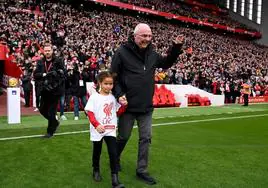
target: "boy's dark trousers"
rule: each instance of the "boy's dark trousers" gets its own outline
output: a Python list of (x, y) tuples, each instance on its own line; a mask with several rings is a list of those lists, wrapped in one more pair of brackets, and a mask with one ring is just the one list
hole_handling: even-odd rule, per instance
[(244, 96), (244, 106), (248, 106), (248, 94), (244, 94), (243, 98)]
[(30, 93), (32, 92), (27, 90), (25, 91), (24, 92), (25, 106), (29, 107), (30, 105)]
[(105, 140), (107, 146), (110, 162), (111, 174), (117, 174), (118, 172), (116, 168), (117, 153), (116, 150), (116, 138), (112, 136), (105, 136), (99, 141), (93, 141), (93, 150), (92, 161), (92, 165), (94, 169), (95, 170), (99, 170), (100, 167), (99, 162), (100, 164), (100, 159), (102, 147), (103, 140)]
[(47, 91), (43, 91), (41, 94), (40, 106), (39, 110), (40, 112), (48, 121), (47, 133), (51, 135), (53, 135), (57, 128), (59, 124), (58, 120), (56, 118), (57, 107), (60, 96), (56, 95), (52, 95), (48, 92)]
[(36, 94), (36, 108), (39, 108), (40, 106), (40, 96), (37, 96)]

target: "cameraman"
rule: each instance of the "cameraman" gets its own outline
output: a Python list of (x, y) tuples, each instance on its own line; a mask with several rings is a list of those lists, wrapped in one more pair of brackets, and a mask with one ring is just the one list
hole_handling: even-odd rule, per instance
[(61, 95), (63, 95), (65, 90), (65, 70), (63, 61), (59, 58), (53, 55), (53, 49), (51, 43), (45, 43), (44, 48), (44, 58), (38, 61), (36, 69), (34, 75), (35, 80), (42, 82), (41, 97), (39, 112), (48, 120), (47, 134), (43, 138), (51, 138), (59, 125), (57, 118), (56, 120), (57, 105)]

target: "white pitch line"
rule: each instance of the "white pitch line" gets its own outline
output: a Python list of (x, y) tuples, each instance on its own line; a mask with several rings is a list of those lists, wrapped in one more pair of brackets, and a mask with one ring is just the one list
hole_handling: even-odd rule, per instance
[(265, 111), (268, 109), (260, 108), (249, 108), (234, 106), (224, 106), (224, 108), (226, 108), (236, 110), (242, 110), (242, 112), (247, 111)]
[[(268, 114), (261, 114), (257, 115), (251, 115), (245, 116), (229, 117), (215, 118), (211, 119), (207, 119), (195, 120), (185, 121), (173, 122), (165, 123), (153, 124), (152, 126), (154, 127), (166, 125), (171, 125), (184, 124), (193, 123), (206, 122), (215, 121), (224, 120), (239, 119), (248, 118), (259, 117), (268, 116)], [(36, 138), (44, 136), (42, 135), (29, 135), (31, 136), (26, 136), (12, 137), (0, 138), (0, 141), (13, 140), (23, 139), (30, 138)], [(89, 130), (86, 130), (82, 131), (75, 131), (69, 132), (55, 133), (55, 136), (68, 135), (76, 134), (87, 133), (89, 132)], [(137, 126), (134, 126), (134, 128), (137, 128)]]
[[(0, 138), (0, 141), (11, 140), (25, 139), (28, 138), (36, 138), (44, 136), (45, 135), (30, 135), (28, 136), (24, 136), (14, 137)], [(69, 132), (55, 133), (54, 135), (60, 136), (62, 135), (66, 135), (79, 134), (89, 132), (89, 130), (85, 130), (83, 131), (75, 131)]]
[(216, 121), (220, 120), (224, 120), (239, 119), (247, 118), (258, 117), (268, 116), (268, 114), (260, 114), (258, 115), (251, 115), (245, 116), (229, 117), (225, 117), (219, 118), (209, 119), (193, 120), (188, 121), (174, 122), (167, 123), (153, 124), (152, 126), (170, 125), (179, 124), (195, 123), (204, 122)]

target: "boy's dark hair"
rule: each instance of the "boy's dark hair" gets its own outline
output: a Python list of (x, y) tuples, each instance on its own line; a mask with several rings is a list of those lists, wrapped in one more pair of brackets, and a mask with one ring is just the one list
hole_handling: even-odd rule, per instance
[(53, 50), (53, 46), (51, 42), (47, 41), (45, 41), (43, 47), (43, 48), (47, 47), (51, 47)]
[(100, 87), (99, 83), (101, 83), (105, 78), (109, 77), (114, 79), (116, 77), (116, 73), (112, 73), (112, 72), (108, 70), (109, 71), (101, 71), (97, 76), (97, 84), (96, 91), (99, 91)]
[(101, 71), (97, 76), (97, 80), (98, 82), (102, 82), (105, 78), (110, 77), (114, 79), (116, 75), (117, 74), (110, 72), (112, 71), (106, 70), (105, 71)]

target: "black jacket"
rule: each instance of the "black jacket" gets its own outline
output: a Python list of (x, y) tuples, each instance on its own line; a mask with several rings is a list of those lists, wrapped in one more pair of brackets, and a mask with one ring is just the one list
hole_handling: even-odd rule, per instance
[[(40, 82), (40, 85), (42, 85), (41, 93), (45, 92), (50, 94), (53, 95), (63, 95), (65, 92), (65, 87), (66, 71), (64, 65), (64, 63), (61, 58), (53, 57), (52, 59), (52, 63), (51, 68), (47, 71), (45, 67), (45, 58), (41, 59), (37, 62), (37, 66), (35, 71), (34, 74), (34, 78), (35, 80)], [(51, 84), (53, 89), (49, 90), (47, 86), (47, 84)], [(44, 73), (48, 74), (44, 77), (43, 78), (43, 73)]]
[(27, 91), (31, 91), (32, 89), (31, 79), (31, 75), (29, 74), (25, 75), (24, 74), (21, 80), (22, 82), (22, 87), (25, 92)]
[(112, 60), (111, 67), (111, 72), (117, 73), (117, 77), (113, 92), (116, 98), (118, 98), (125, 94), (128, 102), (128, 106), (127, 111), (130, 112), (144, 112), (142, 113), (153, 111), (152, 98), (154, 94), (154, 76), (156, 68), (161, 68), (165, 69), (169, 68), (176, 62), (177, 58), (181, 52), (182, 44), (173, 44), (168, 53), (168, 57), (163, 57), (156, 52), (153, 48), (151, 44), (142, 52), (139, 48), (134, 42), (132, 38), (130, 38), (129, 41), (122, 45), (115, 53)]
[[(90, 76), (88, 71), (84, 70), (83, 70), (81, 74), (79, 71), (75, 70), (73, 70), (73, 74), (69, 74), (68, 77), (68, 82), (70, 83), (70, 87), (71, 93), (73, 96), (82, 97), (82, 96), (86, 96), (87, 92), (86, 86), (86, 82), (89, 82), (90, 80)], [(80, 86), (80, 80), (83, 80), (83, 86)]]

